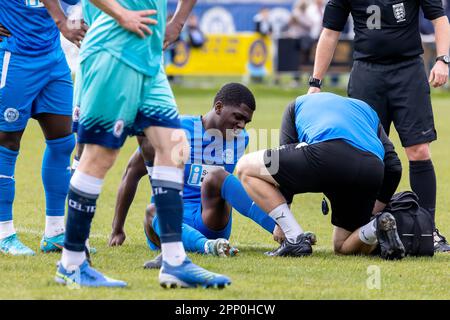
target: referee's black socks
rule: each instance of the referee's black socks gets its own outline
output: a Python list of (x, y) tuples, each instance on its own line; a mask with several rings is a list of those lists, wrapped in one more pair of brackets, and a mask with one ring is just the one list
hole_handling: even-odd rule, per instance
[(430, 214), (434, 224), (435, 220), (436, 194), (436, 177), (434, 168), (433, 164), (431, 160), (423, 160), (419, 161), (409, 161), (410, 171), (410, 184), (413, 191), (418, 195), (419, 199), (419, 205), (423, 208), (427, 210)]

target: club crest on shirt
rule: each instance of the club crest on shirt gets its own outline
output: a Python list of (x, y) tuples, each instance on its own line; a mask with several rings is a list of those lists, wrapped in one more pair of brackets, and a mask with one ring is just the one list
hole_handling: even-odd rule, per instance
[(11, 123), (17, 121), (19, 118), (19, 112), (17, 109), (13, 108), (7, 108), (4, 113), (4, 118), (6, 122)]
[(400, 3), (392, 5), (395, 18), (397, 19), (397, 23), (402, 22), (406, 20), (406, 12), (405, 7), (403, 2), (401, 3)]

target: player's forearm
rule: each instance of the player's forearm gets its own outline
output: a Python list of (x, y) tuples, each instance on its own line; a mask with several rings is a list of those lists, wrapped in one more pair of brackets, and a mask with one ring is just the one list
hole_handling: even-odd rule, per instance
[(336, 31), (324, 28), (319, 39), (316, 51), (315, 58), (315, 62), (314, 66), (313, 77), (322, 80), (326, 73), (332, 60), (334, 53), (336, 47), (339, 39), (340, 33)]
[(116, 0), (90, 0), (95, 6), (115, 19), (115, 20), (120, 21), (126, 9), (121, 6)]
[(45, 6), (50, 15), (55, 22), (59, 29), (63, 23), (66, 23), (67, 19), (66, 15), (61, 7), (59, 0), (42, 0), (42, 2)]
[(177, 6), (176, 10), (171, 20), (172, 23), (176, 23), (181, 29), (183, 27), (195, 4), (196, 4), (197, 0), (179, 0)]
[(434, 26), (435, 31), (436, 47), (437, 56), (448, 55), (450, 48), (450, 27), (449, 22), (447, 16), (443, 16), (432, 21)]

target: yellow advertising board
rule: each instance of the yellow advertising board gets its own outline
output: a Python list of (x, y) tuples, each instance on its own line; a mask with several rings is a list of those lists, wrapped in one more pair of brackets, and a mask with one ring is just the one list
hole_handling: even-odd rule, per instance
[(268, 74), (272, 73), (272, 43), (270, 38), (262, 36), (256, 33), (238, 33), (233, 35), (213, 34), (207, 35), (205, 44), (200, 48), (191, 48), (187, 42), (183, 41), (179, 41), (176, 45), (174, 50), (175, 54), (170, 63), (166, 65), (166, 71), (168, 75), (191, 75), (224, 76), (238, 76), (256, 73), (261, 74), (261, 73)]

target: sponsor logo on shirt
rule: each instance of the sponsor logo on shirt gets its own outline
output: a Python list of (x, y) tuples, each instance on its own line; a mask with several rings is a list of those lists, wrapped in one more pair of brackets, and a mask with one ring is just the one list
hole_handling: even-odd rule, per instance
[(44, 7), (44, 4), (39, 0), (25, 0), (25, 5), (29, 7), (33, 7), (37, 8), (40, 7)]
[(196, 186), (200, 187), (206, 176), (212, 171), (219, 169), (223, 169), (223, 167), (219, 166), (200, 164), (195, 164), (191, 165), (188, 181), (187, 181), (189, 185)]

